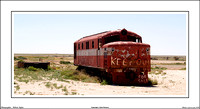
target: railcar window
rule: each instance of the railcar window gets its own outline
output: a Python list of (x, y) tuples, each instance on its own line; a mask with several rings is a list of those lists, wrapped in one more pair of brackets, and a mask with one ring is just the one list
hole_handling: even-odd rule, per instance
[(136, 38), (133, 36), (127, 36), (127, 40), (130, 41), (136, 42)]
[(78, 44), (78, 49), (80, 49), (80, 44)]
[(89, 42), (90, 41), (86, 42), (86, 49), (89, 49)]
[(94, 48), (94, 41), (92, 41), (92, 48)]
[(136, 42), (141, 43), (140, 39), (136, 39)]
[(138, 43), (141, 43), (140, 39), (138, 39)]
[(105, 40), (105, 44), (108, 43), (118, 41), (120, 41), (120, 36), (118, 35), (113, 35), (115, 36), (106, 37)]
[(82, 44), (82, 50), (83, 48), (83, 42)]
[(98, 50), (101, 48), (102, 44), (102, 40), (100, 39), (98, 39)]

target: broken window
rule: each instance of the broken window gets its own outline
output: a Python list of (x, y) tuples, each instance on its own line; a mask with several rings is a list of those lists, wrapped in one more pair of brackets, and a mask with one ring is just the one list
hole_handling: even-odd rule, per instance
[(106, 37), (105, 40), (105, 44), (108, 43), (118, 41), (120, 41), (120, 36), (118, 35), (113, 35), (115, 36)]
[(127, 36), (127, 40), (130, 41), (136, 42), (136, 38), (133, 36)]

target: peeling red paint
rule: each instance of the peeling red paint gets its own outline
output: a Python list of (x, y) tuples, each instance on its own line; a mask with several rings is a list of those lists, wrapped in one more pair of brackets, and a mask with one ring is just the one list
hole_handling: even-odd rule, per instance
[[(108, 75), (112, 75), (112, 80), (114, 84), (138, 84), (147, 83), (148, 81), (148, 73), (151, 69), (150, 60), (150, 46), (151, 45), (142, 43), (142, 38), (138, 35), (135, 33), (122, 29), (124, 30), (111, 31), (89, 36), (81, 39), (75, 42), (74, 45), (76, 46), (74, 51), (76, 55), (74, 60), (74, 64), (89, 67), (99, 68), (104, 69), (107, 73)], [(87, 43), (88, 44), (88, 48), (83, 45)], [(94, 42), (94, 46), (92, 48), (92, 42)], [(119, 39), (114, 39), (114, 38), (118, 38)]]

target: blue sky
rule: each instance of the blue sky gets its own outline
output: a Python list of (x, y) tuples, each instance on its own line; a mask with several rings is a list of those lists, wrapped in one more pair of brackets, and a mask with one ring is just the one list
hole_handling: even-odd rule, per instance
[(85, 14), (65, 14), (14, 14), (13, 45), (13, 49), (14, 53), (48, 53), (73, 54), (73, 42), (85, 36), (105, 31), (121, 29), (125, 28), (138, 34), (143, 37), (143, 43), (147, 43), (151, 45), (151, 55), (186, 55), (186, 19), (186, 14), (139, 14)]

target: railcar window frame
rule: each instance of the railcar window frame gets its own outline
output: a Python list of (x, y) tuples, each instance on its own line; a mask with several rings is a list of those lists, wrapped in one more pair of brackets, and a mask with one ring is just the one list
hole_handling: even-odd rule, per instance
[(82, 43), (82, 50), (83, 48), (83, 41)]

